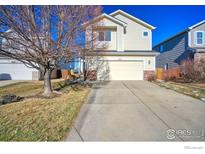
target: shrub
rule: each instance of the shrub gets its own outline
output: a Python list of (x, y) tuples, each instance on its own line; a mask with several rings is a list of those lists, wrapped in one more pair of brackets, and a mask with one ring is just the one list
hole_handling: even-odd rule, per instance
[(164, 79), (165, 82), (170, 81), (176, 81), (177, 77), (175, 76), (165, 76)]
[(198, 73), (199, 71), (199, 77), (198, 77), (200, 81), (205, 81), (205, 59), (202, 59), (195, 61), (194, 68)]
[(198, 61), (191, 60), (187, 60), (183, 61), (180, 67), (181, 67), (182, 75), (181, 75), (185, 83), (186, 82), (195, 82), (204, 81), (205, 75), (205, 60), (202, 59)]
[(154, 75), (149, 75), (147, 79), (147, 80), (151, 82), (156, 80), (156, 76)]

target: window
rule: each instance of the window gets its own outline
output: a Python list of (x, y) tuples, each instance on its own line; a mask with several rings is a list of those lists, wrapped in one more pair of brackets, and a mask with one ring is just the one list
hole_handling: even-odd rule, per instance
[(163, 52), (164, 48), (163, 50), (164, 46), (162, 45), (160, 45), (160, 52)]
[(195, 33), (195, 39), (196, 45), (203, 45), (204, 43), (204, 32), (200, 31), (199, 31)]
[(109, 30), (107, 31), (105, 31), (105, 41), (111, 41), (111, 31)]
[(149, 35), (148, 31), (144, 31), (143, 34), (144, 37), (148, 37), (148, 33)]
[(150, 65), (151, 64), (151, 60), (148, 60), (148, 64)]
[(99, 33), (99, 39), (97, 40), (101, 41), (104, 41), (104, 33), (105, 32), (101, 31)]
[(111, 41), (111, 31), (109, 30), (105, 30), (107, 31), (99, 31), (99, 35), (98, 38), (99, 36), (98, 40), (101, 41)]
[(166, 63), (164, 67), (166, 67), (163, 69), (168, 70), (168, 63)]

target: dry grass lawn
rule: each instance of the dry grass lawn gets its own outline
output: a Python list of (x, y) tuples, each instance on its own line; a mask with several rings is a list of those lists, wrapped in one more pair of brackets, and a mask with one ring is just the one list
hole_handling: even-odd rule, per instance
[[(10, 93), (22, 96), (34, 95), (32, 94), (38, 93), (43, 91), (43, 81), (26, 81), (28, 82), (23, 82), (15, 83), (1, 87), (0, 88), (0, 97), (2, 96)], [(56, 79), (58, 80), (53, 80), (52, 83), (53, 88), (58, 88), (56, 87), (60, 86), (58, 85), (63, 83), (63, 80), (62, 80)]]
[(160, 82), (156, 81), (155, 83), (160, 86), (170, 89), (171, 89), (183, 94), (188, 95), (195, 98), (200, 99), (205, 99), (205, 86), (204, 88), (203, 84), (187, 83), (183, 83), (167, 82)]
[[(77, 115), (79, 111), (81, 106), (86, 98), (89, 92), (89, 88), (78, 86), (74, 89), (69, 86), (62, 89), (63, 93), (61, 96), (50, 99), (44, 98), (27, 98), (21, 102), (4, 105), (0, 106), (0, 140), (3, 141), (56, 141), (63, 140), (65, 136), (68, 132), (74, 119)], [(33, 94), (37, 93), (42, 90), (42, 82), (27, 82), (23, 83), (20, 83), (0, 88), (0, 96), (4, 95), (8, 93), (13, 93), (22, 96)], [(58, 82), (53, 82), (54, 87), (58, 87)]]

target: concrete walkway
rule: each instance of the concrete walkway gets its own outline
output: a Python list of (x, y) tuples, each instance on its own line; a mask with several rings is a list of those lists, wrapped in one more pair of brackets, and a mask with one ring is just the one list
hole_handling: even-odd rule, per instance
[(102, 85), (98, 84), (93, 88), (87, 101), (82, 108), (80, 113), (71, 131), (66, 139), (68, 141), (205, 141), (203, 132), (205, 129), (205, 102), (184, 95), (168, 89), (162, 88), (152, 83), (145, 81), (113, 81), (105, 83)]

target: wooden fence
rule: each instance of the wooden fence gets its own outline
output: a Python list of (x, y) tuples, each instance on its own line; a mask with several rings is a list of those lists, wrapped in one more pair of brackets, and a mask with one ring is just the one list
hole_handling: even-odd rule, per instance
[(171, 69), (165, 70), (161, 68), (157, 68), (156, 71), (156, 78), (160, 80), (164, 80), (165, 78), (176, 77), (180, 77), (181, 70), (178, 66), (177, 68), (173, 68)]

